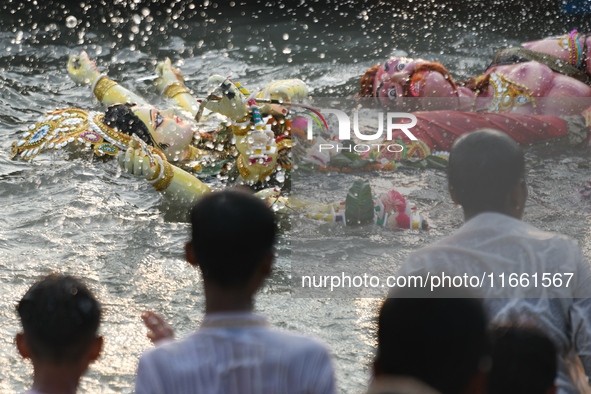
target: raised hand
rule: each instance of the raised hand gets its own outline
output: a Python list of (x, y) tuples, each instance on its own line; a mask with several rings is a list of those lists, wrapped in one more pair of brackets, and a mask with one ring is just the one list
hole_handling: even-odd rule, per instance
[(219, 75), (212, 75), (207, 82), (207, 86), (209, 95), (205, 104), (205, 107), (211, 111), (224, 115), (233, 120), (240, 120), (248, 114), (248, 110), (245, 97), (236, 86), (228, 79)]
[(87, 53), (85, 51), (81, 51), (79, 55), (71, 55), (68, 62), (67, 67), (68, 72), (71, 78), (76, 82), (83, 85), (90, 85), (96, 81), (101, 74), (98, 70), (95, 62), (90, 60)]
[(168, 87), (174, 83), (177, 82), (184, 84), (184, 80), (181, 73), (181, 70), (173, 67), (170, 59), (167, 58), (163, 61), (158, 63), (155, 71), (159, 76), (154, 82), (158, 92), (163, 93), (166, 89)]
[(167, 323), (164, 320), (161, 316), (152, 311), (145, 311), (141, 316), (144, 323), (148, 329), (147, 337), (155, 344), (162, 340), (170, 339), (174, 339), (174, 331), (172, 327)]

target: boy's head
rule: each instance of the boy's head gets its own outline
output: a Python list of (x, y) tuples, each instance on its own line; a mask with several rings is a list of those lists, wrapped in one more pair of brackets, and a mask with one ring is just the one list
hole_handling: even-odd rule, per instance
[(493, 363), (489, 377), (488, 390), (490, 394), (502, 393), (507, 394), (549, 394), (557, 391), (554, 383), (557, 373), (557, 350), (552, 341), (543, 333), (532, 327), (516, 327), (510, 326), (495, 328), (492, 333), (493, 345), (492, 359)]
[(22, 356), (26, 358), (31, 358), (34, 363), (50, 363), (56, 365), (74, 365), (83, 362), (90, 362), (97, 359), (102, 346), (102, 338), (97, 335), (101, 317), (101, 307), (93, 295), (81, 281), (71, 276), (52, 274), (35, 283), (27, 292), (16, 307), (23, 329), (23, 333), (17, 335), (17, 347)]
[(264, 263), (266, 267), (265, 272), (269, 272), (273, 257), (277, 228), (274, 213), (262, 200), (244, 191), (234, 189), (209, 194), (202, 198), (191, 211), (192, 239), (189, 247), (193, 257), (188, 261), (199, 266), (205, 282), (226, 288), (239, 288), (246, 285)]

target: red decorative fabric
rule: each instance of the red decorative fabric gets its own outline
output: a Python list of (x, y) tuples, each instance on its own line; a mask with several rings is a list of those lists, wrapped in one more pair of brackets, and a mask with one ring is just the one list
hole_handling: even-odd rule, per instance
[[(524, 145), (550, 139), (554, 139), (565, 136), (567, 132), (566, 122), (561, 118), (554, 116), (515, 114), (483, 113), (454, 111), (430, 111), (413, 113), (417, 118), (417, 125), (409, 129), (414, 136), (428, 145), (433, 150), (449, 151), (455, 140), (461, 135), (484, 128), (493, 128), (506, 133), (520, 144)], [(393, 132), (393, 141), (399, 138), (406, 142), (410, 140), (401, 130), (396, 129)]]

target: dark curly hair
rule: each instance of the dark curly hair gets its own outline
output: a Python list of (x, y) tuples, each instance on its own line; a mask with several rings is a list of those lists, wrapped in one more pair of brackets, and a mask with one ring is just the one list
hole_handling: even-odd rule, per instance
[(161, 149), (161, 146), (156, 142), (145, 124), (138, 116), (134, 114), (131, 108), (136, 104), (128, 103), (110, 105), (105, 112), (103, 123), (108, 126), (118, 131), (131, 136), (135, 134), (136, 135), (147, 144)]

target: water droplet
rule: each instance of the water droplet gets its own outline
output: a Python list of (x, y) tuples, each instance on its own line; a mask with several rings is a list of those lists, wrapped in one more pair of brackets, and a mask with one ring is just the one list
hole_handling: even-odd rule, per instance
[(290, 54), (291, 52), (291, 48), (287, 47), (285, 47), (282, 52), (284, 53), (282, 54)]
[(71, 28), (73, 28), (77, 26), (78, 22), (77, 18), (71, 15), (67, 17), (65, 21), (66, 27)]
[(285, 181), (285, 173), (282, 171), (278, 171), (275, 176), (277, 182), (282, 183)]
[(288, 40), (289, 38), (289, 34), (285, 33), (283, 35), (283, 40)]

